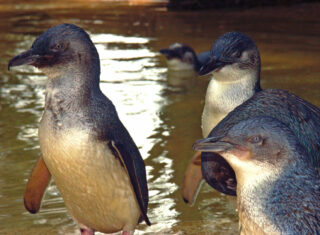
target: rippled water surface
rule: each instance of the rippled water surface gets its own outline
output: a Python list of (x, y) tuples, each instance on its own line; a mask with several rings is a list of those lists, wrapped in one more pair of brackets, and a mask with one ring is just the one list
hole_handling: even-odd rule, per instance
[(146, 164), (148, 177), (150, 200), (149, 216), (154, 226), (148, 227), (141, 223), (137, 228), (136, 234), (237, 234), (237, 218), (232, 199), (214, 191), (205, 185), (202, 189), (197, 201), (193, 207), (186, 206), (180, 195), (181, 184), (186, 166), (193, 153), (191, 146), (196, 139), (201, 138), (200, 121), (208, 77), (199, 78), (186, 74), (178, 76), (167, 71), (166, 61), (157, 51), (174, 42), (183, 42), (190, 45), (198, 52), (208, 50), (215, 39), (220, 35), (228, 31), (241, 31), (252, 37), (259, 47), (262, 60), (262, 88), (279, 88), (289, 90), (316, 105), (320, 106), (320, 19), (317, 15), (320, 11), (320, 4), (273, 8), (260, 8), (248, 10), (234, 10), (187, 12), (168, 12), (161, 1), (143, 4), (139, 1), (121, 2), (72, 1), (67, 4), (62, 1), (51, 1), (45, 4), (39, 1), (0, 3), (0, 234), (79, 234), (77, 227), (68, 215), (61, 198), (53, 182), (47, 190), (40, 213), (32, 215), (26, 212), (23, 206), (23, 193), (28, 176), (39, 154), (37, 131), (44, 104), (44, 90), (46, 77), (37, 70), (27, 66), (23, 66), (8, 72), (7, 64), (11, 57), (30, 47), (34, 39), (50, 26), (64, 22), (77, 24), (88, 31), (99, 52), (102, 67), (101, 80), (101, 89), (114, 103), (122, 121), (131, 134), (141, 152)]

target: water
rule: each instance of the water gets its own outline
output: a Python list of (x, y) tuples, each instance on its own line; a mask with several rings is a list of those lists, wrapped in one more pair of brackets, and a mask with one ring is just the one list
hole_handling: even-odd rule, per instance
[(0, 174), (0, 234), (79, 234), (77, 227), (68, 214), (53, 182), (48, 189), (39, 214), (30, 215), (23, 207), (23, 194), (29, 174), (39, 154), (37, 130), (43, 109), (46, 77), (32, 67), (24, 66), (7, 72), (7, 64), (11, 57), (29, 48), (35, 38), (50, 26), (64, 22), (76, 24), (88, 31), (100, 54), (102, 68), (101, 81), (101, 89), (115, 104), (121, 120), (128, 129), (140, 150), (146, 162), (150, 195), (149, 217), (154, 226), (148, 227), (142, 224), (137, 227), (136, 234), (237, 234), (237, 218), (232, 199), (212, 190), (208, 185), (204, 186), (194, 207), (187, 206), (180, 197), (181, 184), (186, 166), (193, 153), (191, 146), (196, 139), (201, 138), (200, 121), (208, 78), (179, 77), (167, 72), (165, 59), (158, 53), (159, 49), (167, 47), (174, 42), (183, 42), (190, 45), (198, 52), (208, 50), (214, 40), (220, 35), (228, 31), (241, 31), (251, 36), (259, 47), (262, 60), (262, 88), (277, 88), (289, 90), (316, 105), (320, 106), (320, 42), (320, 19), (316, 16), (320, 10), (320, 4), (311, 4), (294, 7), (262, 8), (247, 10), (233, 10), (190, 12), (168, 12), (162, 2), (148, 3), (142, 4), (138, 1), (121, 2), (71, 1), (67, 5), (62, 1), (56, 1), (45, 4), (37, 1), (11, 1), (0, 3)]

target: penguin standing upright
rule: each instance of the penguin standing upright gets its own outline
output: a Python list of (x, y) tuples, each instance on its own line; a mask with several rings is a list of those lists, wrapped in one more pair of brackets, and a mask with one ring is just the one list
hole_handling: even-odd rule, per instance
[[(71, 24), (60, 24), (49, 29), (36, 39), (30, 49), (11, 59), (7, 67), (11, 67), (26, 64), (32, 65), (38, 68), (48, 76), (45, 99), (45, 109), (40, 123), (39, 132), (40, 147), (42, 154), (29, 180), (25, 196), (25, 206), (32, 213), (38, 212), (43, 192), (52, 175), (69, 213), (80, 227), (82, 234), (92, 234), (96, 231), (111, 233), (123, 230), (123, 234), (133, 234), (136, 226), (141, 218), (149, 225), (151, 225), (147, 216), (148, 196), (148, 189), (144, 162), (137, 147), (128, 132), (119, 119), (115, 108), (111, 101), (102, 93), (99, 86), (100, 76), (100, 62), (98, 53), (88, 34), (83, 29)], [(43, 174), (44, 178), (38, 177)]]

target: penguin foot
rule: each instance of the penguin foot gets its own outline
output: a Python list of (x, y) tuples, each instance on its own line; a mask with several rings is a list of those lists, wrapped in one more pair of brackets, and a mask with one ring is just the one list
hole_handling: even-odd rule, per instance
[(81, 228), (80, 231), (81, 231), (81, 235), (94, 235), (94, 230), (89, 229), (85, 229)]

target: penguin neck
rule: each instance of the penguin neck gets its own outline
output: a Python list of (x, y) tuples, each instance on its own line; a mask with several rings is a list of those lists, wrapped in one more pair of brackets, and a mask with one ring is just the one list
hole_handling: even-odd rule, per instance
[(67, 111), (76, 110), (78, 111), (86, 107), (95, 95), (96, 94), (101, 93), (99, 86), (99, 80), (100, 70), (99, 66), (89, 65), (76, 66), (76, 70), (74, 67), (69, 65), (62, 68), (55, 68), (57, 72), (49, 71), (52, 73), (47, 73), (49, 78), (47, 83), (46, 90), (45, 109), (49, 108), (53, 108), (56, 110), (62, 110)]
[[(212, 78), (209, 85), (208, 90), (212, 95), (216, 95), (217, 97), (226, 96), (232, 98), (232, 93), (236, 93), (241, 97), (247, 98), (248, 95), (252, 95), (256, 92), (261, 90), (260, 85), (260, 70), (245, 70), (237, 68), (233, 68), (237, 65), (231, 65), (231, 66), (224, 68), (217, 72), (212, 72)], [(211, 90), (215, 90), (215, 94), (212, 93)], [(232, 102), (235, 99), (231, 99)]]
[[(239, 172), (235, 171), (237, 180), (237, 207), (239, 215), (239, 223), (242, 228), (242, 230), (246, 231), (251, 230), (251, 232), (263, 230), (267, 234), (272, 234), (277, 233), (276, 229), (273, 225), (273, 222), (269, 219), (270, 216), (266, 210), (266, 207), (270, 208), (270, 205), (268, 205), (271, 196), (271, 191), (275, 181), (279, 178), (280, 173), (278, 170), (272, 171), (269, 169), (260, 169), (261, 174), (257, 174), (258, 169), (252, 169), (255, 167), (259, 168), (253, 164), (251, 169), (250, 166), (247, 172)], [(245, 174), (245, 176), (241, 174)]]
[(253, 72), (243, 73), (236, 77), (227, 77), (221, 76), (218, 71), (217, 73), (214, 73), (209, 83), (206, 94), (204, 112), (203, 110), (202, 122), (203, 136), (206, 137), (215, 126), (230, 112), (235, 108), (253, 96), (257, 92), (261, 90), (259, 83), (259, 73)]
[(186, 62), (180, 59), (175, 58), (167, 61), (168, 69), (168, 70), (173, 71), (194, 71), (195, 67), (193, 64), (189, 63)]
[(195, 71), (199, 72), (200, 68), (201, 68), (201, 64), (196, 55), (194, 58), (193, 66)]
[[(319, 192), (320, 182), (318, 179), (318, 175), (314, 168), (302, 160), (305, 156), (296, 151), (288, 153), (297, 155), (296, 160), (293, 159), (286, 162), (281, 166), (271, 167), (268, 169), (255, 170), (254, 174), (250, 175), (250, 169), (246, 168), (244, 174), (248, 174), (245, 181), (238, 180), (239, 176), (236, 170), (236, 175), (238, 183), (237, 188), (237, 205), (239, 213), (240, 224), (244, 226), (252, 224), (264, 226), (266, 234), (273, 234), (278, 229), (273, 225), (281, 223), (278, 219), (278, 215), (282, 214), (291, 215), (292, 221), (294, 223), (298, 222), (300, 218), (304, 216), (304, 210), (319, 210)], [(304, 206), (299, 202), (304, 202)]]

